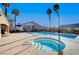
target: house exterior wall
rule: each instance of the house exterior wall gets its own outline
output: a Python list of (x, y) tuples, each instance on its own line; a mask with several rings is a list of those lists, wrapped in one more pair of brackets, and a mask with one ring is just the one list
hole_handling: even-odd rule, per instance
[(1, 24), (0, 26), (0, 39), (1, 37)]
[(29, 23), (31, 22), (23, 24), (20, 26), (16, 26), (16, 29), (22, 31), (30, 31), (35, 30), (39, 30), (43, 29), (42, 26), (38, 25), (35, 23)]
[(2, 34), (1, 35), (2, 30), (5, 30), (5, 33), (9, 33), (9, 26), (10, 26), (8, 21), (1, 9), (0, 10), (0, 38)]

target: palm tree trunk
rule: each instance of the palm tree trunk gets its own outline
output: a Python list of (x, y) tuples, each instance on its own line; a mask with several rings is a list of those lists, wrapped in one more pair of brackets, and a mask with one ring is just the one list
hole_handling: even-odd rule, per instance
[(16, 15), (14, 15), (14, 20), (15, 32), (16, 30)]
[(51, 24), (51, 16), (49, 14), (49, 30), (50, 32)]
[[(57, 10), (58, 22), (58, 40), (61, 41), (60, 38), (60, 18)], [(64, 52), (60, 51), (60, 42), (58, 46), (59, 47), (58, 54), (59, 55), (63, 55), (63, 53)]]
[(7, 7), (5, 7), (5, 15), (7, 18)]

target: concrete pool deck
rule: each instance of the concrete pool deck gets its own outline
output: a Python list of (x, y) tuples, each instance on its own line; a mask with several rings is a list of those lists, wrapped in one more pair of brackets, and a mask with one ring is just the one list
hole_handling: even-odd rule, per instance
[[(10, 34), (10, 35), (6, 37), (2, 37), (0, 40), (0, 55), (57, 55), (57, 52), (53, 51), (55, 52), (50, 51), (46, 52), (46, 51), (39, 50), (30, 45), (22, 45), (26, 42), (30, 42), (29, 41), (39, 38), (44, 38), (42, 37), (47, 38), (52, 38), (57, 39), (57, 37), (48, 35), (47, 36), (43, 35), (39, 35), (38, 33), (38, 35), (34, 34), (22, 33), (14, 33)], [(72, 40), (68, 40), (61, 38), (61, 40), (66, 46), (64, 50), (63, 49), (63, 54), (66, 55), (79, 55), (79, 35), (76, 39)]]

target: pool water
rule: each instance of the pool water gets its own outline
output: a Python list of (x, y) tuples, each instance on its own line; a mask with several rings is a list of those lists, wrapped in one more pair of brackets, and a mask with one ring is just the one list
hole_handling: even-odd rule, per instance
[(49, 51), (61, 51), (65, 48), (65, 44), (63, 42), (53, 39), (44, 38), (40, 38), (38, 39), (37, 39), (31, 42), (34, 47), (40, 49), (40, 50)]
[[(71, 40), (75, 39), (77, 36), (76, 34), (72, 34), (60, 33), (60, 37), (67, 38)], [(33, 32), (31, 33), (36, 34), (49, 35), (58, 36), (58, 33), (52, 32)]]
[(72, 39), (74, 39), (78, 36), (75, 34), (65, 34), (61, 33), (60, 36)]

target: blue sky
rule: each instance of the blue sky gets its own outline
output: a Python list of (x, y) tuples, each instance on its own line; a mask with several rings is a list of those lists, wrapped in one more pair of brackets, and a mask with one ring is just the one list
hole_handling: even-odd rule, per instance
[[(20, 13), (18, 17), (17, 18), (17, 23), (23, 23), (33, 21), (37, 22), (38, 24), (48, 26), (49, 22), (48, 24), (48, 15), (46, 13), (48, 8), (50, 8), (52, 10), (51, 19), (52, 26), (57, 26), (57, 16), (55, 12), (54, 13), (53, 8), (54, 4), (52, 3), (12, 3), (10, 7), (8, 9), (8, 14), (13, 20), (13, 16), (15, 16), (11, 13), (12, 9), (16, 9), (15, 8), (19, 10)], [(79, 23), (79, 4), (74, 4), (76, 3), (71, 4), (70, 2), (70, 4), (66, 3), (61, 4), (60, 2), (59, 4), (60, 8), (59, 10), (61, 25), (69, 24), (78, 23)], [(1, 10), (2, 9), (3, 11), (3, 8), (0, 3)]]

